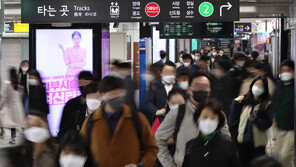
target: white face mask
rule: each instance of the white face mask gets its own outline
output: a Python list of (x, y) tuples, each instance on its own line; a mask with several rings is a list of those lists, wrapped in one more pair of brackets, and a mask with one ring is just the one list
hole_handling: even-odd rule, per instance
[(35, 86), (39, 85), (39, 84), (38, 80), (34, 79), (29, 79), (29, 85), (31, 85)]
[(49, 139), (51, 135), (50, 134), (48, 129), (36, 127), (32, 127), (24, 131), (25, 138), (30, 141), (36, 143), (42, 143)]
[(265, 90), (259, 87), (254, 85), (252, 88), (252, 92), (254, 96), (259, 96), (263, 94)]
[(181, 58), (179, 58), (179, 60), (182, 64), (183, 63), (183, 59)]
[(208, 118), (209, 119), (205, 119), (200, 121), (198, 127), (199, 125), (199, 130), (200, 130), (202, 134), (207, 135), (211, 134), (212, 133), (216, 130), (218, 126), (218, 122), (215, 121), (215, 120)]
[(23, 71), (27, 72), (29, 68), (30, 67), (21, 67), (22, 71)]
[(292, 80), (294, 78), (294, 74), (293, 73), (285, 72), (281, 74), (280, 75), (280, 79), (285, 82), (288, 81)]
[(196, 56), (195, 59), (197, 61), (201, 58), (198, 56)]
[(186, 67), (189, 67), (191, 65), (189, 64), (191, 63), (188, 62), (184, 63), (185, 68)]
[(245, 61), (238, 61), (237, 63), (239, 67), (243, 67), (245, 63)]
[(101, 101), (97, 99), (86, 99), (86, 103), (88, 108), (93, 111), (97, 110), (100, 106), (101, 105)]
[(162, 79), (164, 82), (171, 84), (175, 81), (175, 76), (163, 76)]
[(217, 52), (212, 52), (212, 55), (215, 56), (217, 55)]
[(170, 110), (177, 110), (179, 107), (179, 105), (177, 104), (173, 105), (171, 105), (169, 106)]
[(61, 158), (60, 158), (59, 162), (61, 167), (83, 167), (86, 161), (86, 158), (84, 157), (79, 156), (71, 154), (64, 156)]
[(188, 81), (181, 81), (183, 82), (178, 82), (179, 87), (184, 90), (186, 90), (188, 86)]
[(214, 62), (216, 60), (213, 58), (211, 58), (211, 62)]

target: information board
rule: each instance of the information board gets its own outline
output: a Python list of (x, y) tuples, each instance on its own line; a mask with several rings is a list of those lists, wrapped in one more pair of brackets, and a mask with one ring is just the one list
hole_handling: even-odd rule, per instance
[(160, 38), (187, 38), (194, 37), (194, 23), (182, 22), (167, 22), (163, 24), (162, 23), (160, 30)]
[(236, 23), (234, 24), (235, 28), (234, 31), (238, 33), (251, 32), (252, 32), (252, 27), (251, 23)]
[(222, 22), (237, 21), (239, 20), (239, 0), (214, 0), (208, 1), (200, 0), (196, 1), (190, 0), (46, 0), (22, 0), (21, 7), (22, 5), (22, 22), (27, 23), (56, 23), (60, 22), (65, 23), (92, 23), (115, 22), (182, 22), (199, 22), (218, 21)]

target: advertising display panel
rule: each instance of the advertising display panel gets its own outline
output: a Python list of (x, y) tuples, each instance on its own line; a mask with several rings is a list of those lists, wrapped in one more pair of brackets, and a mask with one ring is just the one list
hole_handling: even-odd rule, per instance
[(59, 128), (62, 111), (66, 102), (73, 98), (80, 95), (80, 92), (78, 86), (78, 75), (82, 70), (93, 71), (93, 29), (36, 29), (36, 68), (40, 73), (46, 88), (47, 96), (47, 100), (50, 107), (50, 114), (48, 115), (48, 119), (51, 132), (53, 136), (57, 135)]

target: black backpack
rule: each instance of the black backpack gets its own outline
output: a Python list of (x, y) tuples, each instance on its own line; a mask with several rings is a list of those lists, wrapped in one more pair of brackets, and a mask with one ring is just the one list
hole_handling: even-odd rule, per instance
[[(134, 125), (136, 129), (137, 135), (139, 140), (140, 146), (140, 159), (141, 159), (144, 149), (143, 145), (142, 138), (141, 123), (137, 112), (133, 111), (131, 111), (132, 113), (132, 117)], [(91, 138), (91, 132), (93, 123), (93, 119), (95, 112), (93, 112), (93, 113), (89, 115), (89, 119), (88, 119), (86, 127), (87, 129), (88, 142), (90, 146), (91, 140), (90, 142)]]

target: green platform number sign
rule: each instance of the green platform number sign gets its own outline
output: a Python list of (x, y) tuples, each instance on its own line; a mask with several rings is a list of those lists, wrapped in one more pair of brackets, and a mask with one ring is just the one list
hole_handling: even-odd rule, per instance
[(200, 4), (199, 9), (199, 13), (204, 17), (208, 17), (212, 15), (214, 11), (214, 9), (213, 5), (209, 2), (204, 2)]

